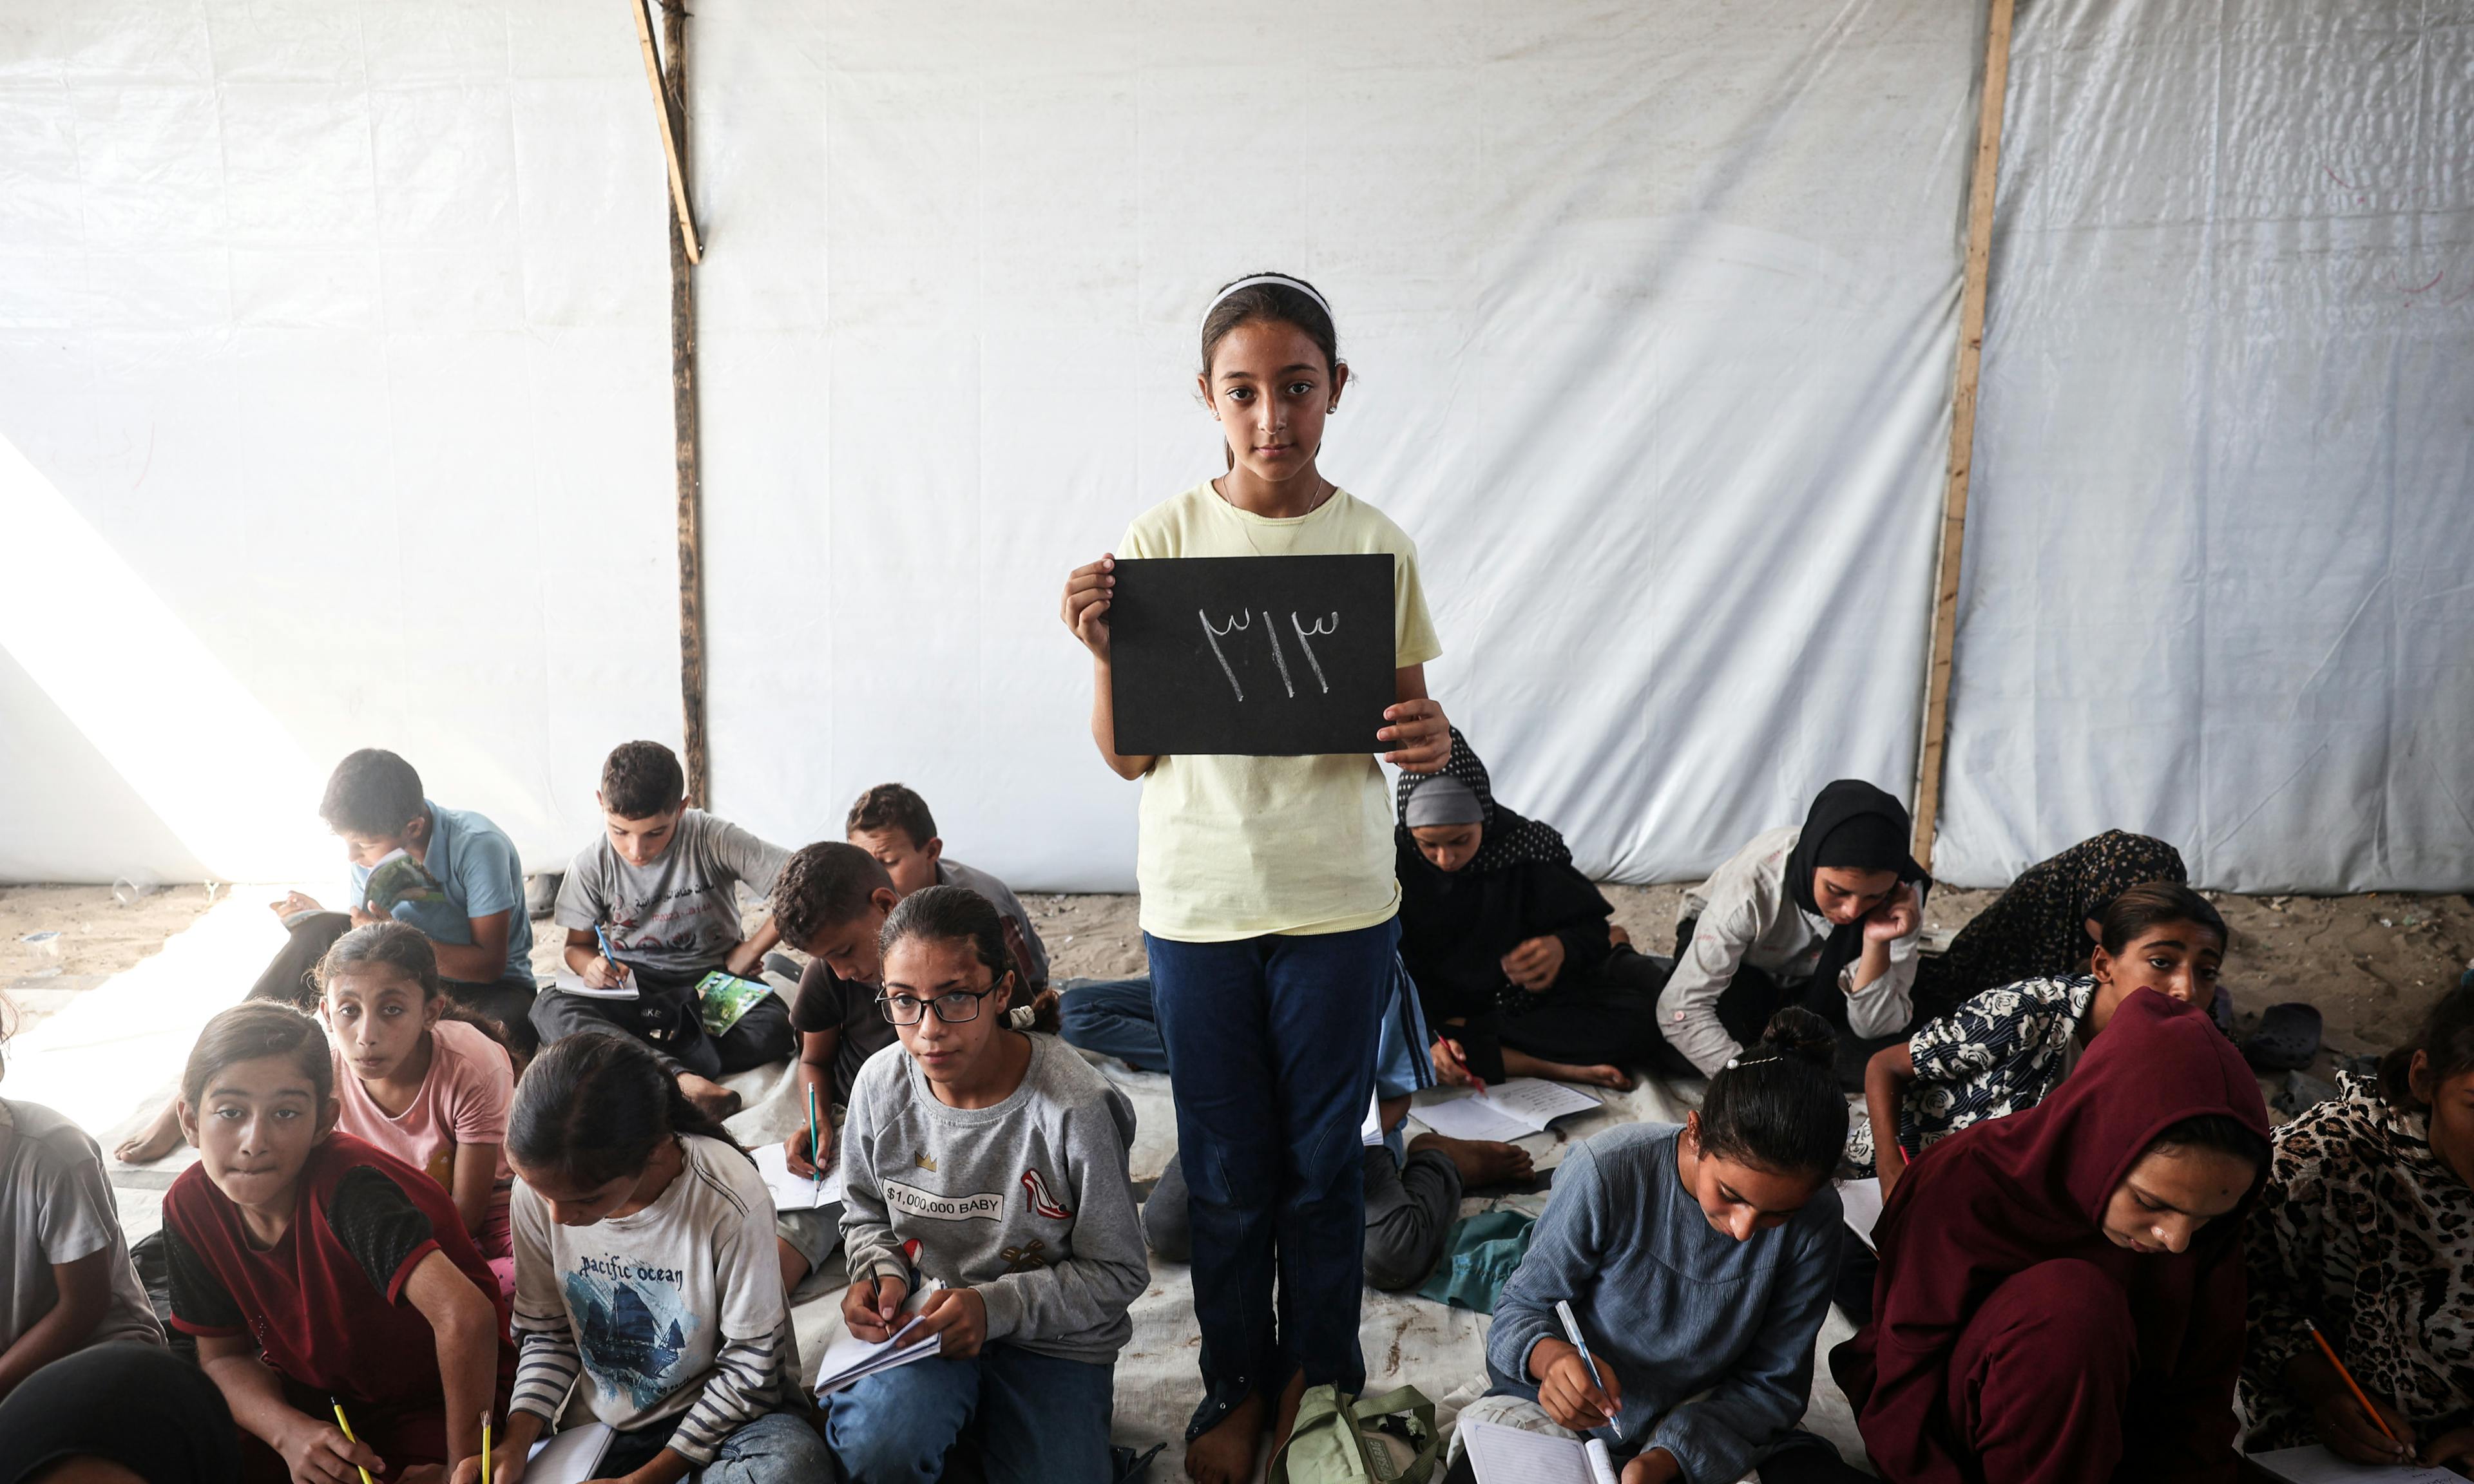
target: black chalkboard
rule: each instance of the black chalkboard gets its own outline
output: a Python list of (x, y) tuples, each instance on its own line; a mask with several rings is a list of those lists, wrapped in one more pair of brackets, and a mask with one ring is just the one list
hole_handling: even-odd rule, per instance
[(1117, 752), (1124, 754), (1201, 754), (1297, 755), (1381, 752), (1382, 711), (1396, 700), (1393, 556), (1369, 555), (1120, 560), (1109, 613)]

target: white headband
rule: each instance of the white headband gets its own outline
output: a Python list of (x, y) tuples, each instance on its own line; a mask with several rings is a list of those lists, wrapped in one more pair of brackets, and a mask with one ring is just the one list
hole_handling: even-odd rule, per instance
[(1243, 278), (1229, 284), (1219, 293), (1206, 308), (1203, 318), (1207, 321), (1212, 310), (1231, 296), (1247, 288), (1268, 284), (1276, 284), (1304, 294), (1321, 306), (1327, 317), (1332, 317), (1331, 307), (1322, 295), (1308, 284), (1284, 275), (1268, 274)]

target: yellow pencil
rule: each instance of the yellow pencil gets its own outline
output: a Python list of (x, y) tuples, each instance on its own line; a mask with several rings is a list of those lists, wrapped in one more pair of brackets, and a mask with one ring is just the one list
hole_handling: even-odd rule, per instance
[(486, 1411), (481, 1416), (481, 1462), (480, 1484), (490, 1484), (491, 1415)]
[(2363, 1409), (2391, 1443), (2403, 1446), (2359, 1385), (2328, 1341), (2315, 1325), (2306, 1320), (2306, 1328)]
[[(353, 1433), (338, 1400), (330, 1396), (330, 1401), (338, 1424), (348, 1440), (357, 1444), (359, 1440)], [(374, 1484), (368, 1470), (364, 1467), (356, 1467), (363, 1484)]]

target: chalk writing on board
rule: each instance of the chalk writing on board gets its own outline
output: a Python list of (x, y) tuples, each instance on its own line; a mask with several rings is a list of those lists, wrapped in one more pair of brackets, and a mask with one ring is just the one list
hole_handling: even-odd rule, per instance
[[(1204, 610), (1198, 609), (1198, 616), (1213, 653), (1240, 704), (1246, 697), (1234, 669), (1220, 640), (1233, 633), (1250, 631), (1251, 611), (1240, 610), (1216, 629)], [(1291, 626), (1322, 693), (1328, 694), (1331, 689), (1308, 638), (1337, 634), (1340, 615), (1337, 610), (1316, 620), (1312, 627), (1307, 626), (1297, 611), (1291, 610)], [(1267, 609), (1261, 612), (1265, 620), (1264, 632), (1287, 697), (1293, 700), (1297, 694), (1272, 611)]]

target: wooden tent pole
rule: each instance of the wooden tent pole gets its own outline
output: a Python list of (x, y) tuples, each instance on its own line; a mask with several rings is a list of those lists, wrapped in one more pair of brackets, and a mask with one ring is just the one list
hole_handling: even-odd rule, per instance
[(1990, 0), (1976, 160), (1973, 174), (1950, 445), (1943, 509), (1912, 854), (1929, 870), (1941, 799), (1956, 609), (1976, 425), (1992, 230), (2015, 0)]
[[(679, 619), (686, 796), (690, 803), (703, 808), (709, 799), (709, 762), (702, 610), (698, 388), (692, 272), (701, 255), (689, 207), (686, 14), (683, 0), (663, 0), (663, 72), (657, 92), (675, 209), (670, 221), (671, 341), (679, 592)], [(643, 0), (632, 0), (643, 25)]]
[[(683, 94), (683, 75), (673, 69), (666, 79), (657, 56), (646, 9), (647, 0), (630, 0), (648, 80), (655, 100), (671, 197), (678, 223), (685, 234), (688, 262), (700, 263), (701, 246), (695, 230), (688, 190), (684, 159), (685, 108), (679, 104)], [(675, 7), (665, 0), (665, 50), (674, 54), (682, 36), (681, 20)]]

